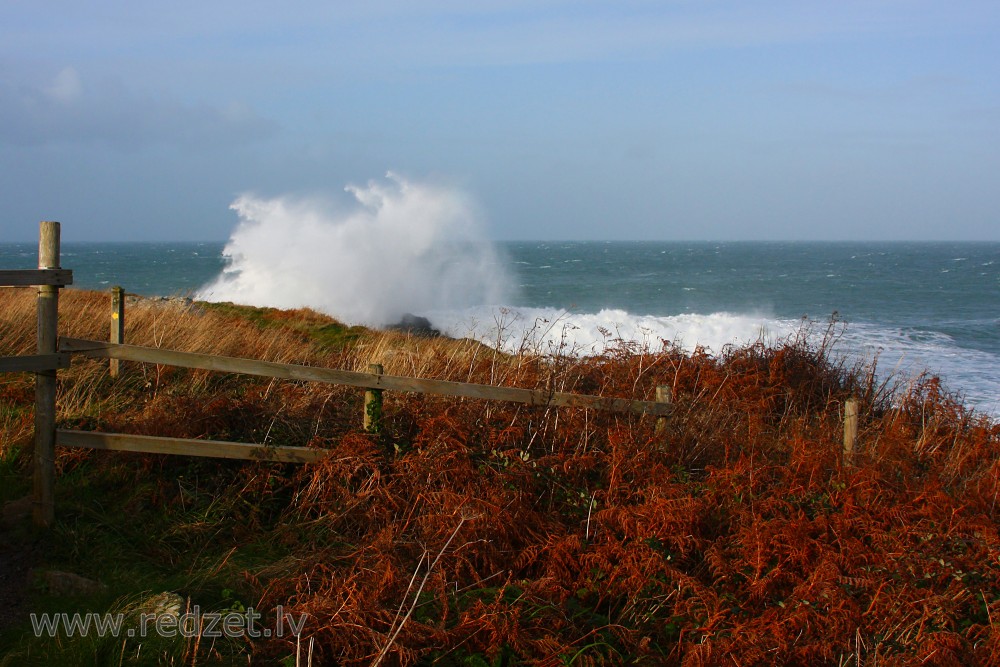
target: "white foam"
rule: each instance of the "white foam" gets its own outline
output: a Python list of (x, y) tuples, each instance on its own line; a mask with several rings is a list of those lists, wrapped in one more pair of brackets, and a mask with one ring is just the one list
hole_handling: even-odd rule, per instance
[(222, 252), (228, 263), (220, 277), (197, 292), (198, 299), (287, 308), (308, 306), (326, 312), (346, 322), (378, 326), (398, 321), (404, 313), (419, 313), (435, 308), (464, 308), (481, 303), (503, 303), (508, 293), (508, 274), (485, 236), (477, 205), (457, 188), (409, 181), (390, 173), (385, 182), (345, 188), (354, 197), (354, 204), (340, 210), (323, 200), (286, 197), (267, 199), (245, 194), (232, 204), (241, 221)]
[(903, 378), (912, 378), (925, 373), (941, 377), (947, 389), (959, 394), (967, 404), (986, 414), (1000, 416), (1000, 356), (987, 351), (958, 346), (953, 338), (943, 333), (911, 328), (895, 328), (882, 325), (860, 323), (847, 326), (839, 349), (858, 358), (877, 359), (881, 376), (894, 373)]
[(511, 351), (523, 348), (545, 353), (558, 351), (583, 355), (599, 353), (621, 341), (638, 343), (658, 350), (664, 340), (691, 351), (698, 345), (718, 354), (727, 345), (741, 345), (761, 340), (772, 342), (794, 333), (799, 328), (800, 320), (780, 320), (757, 314), (716, 313), (712, 314), (684, 314), (668, 316), (638, 316), (619, 309), (605, 309), (595, 313), (583, 313), (547, 308), (515, 307), (482, 307), (458, 311), (438, 310), (427, 313), (434, 326), (449, 336), (475, 338)]

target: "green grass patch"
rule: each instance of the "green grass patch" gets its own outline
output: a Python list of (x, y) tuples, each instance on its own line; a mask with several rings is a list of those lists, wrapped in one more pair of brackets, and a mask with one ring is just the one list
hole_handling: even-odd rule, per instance
[(370, 331), (364, 326), (349, 326), (327, 316), (308, 309), (287, 311), (274, 308), (238, 305), (230, 302), (217, 303), (199, 302), (199, 306), (222, 315), (241, 319), (254, 324), (261, 329), (282, 328), (299, 333), (323, 350), (330, 351), (337, 351), (352, 345)]

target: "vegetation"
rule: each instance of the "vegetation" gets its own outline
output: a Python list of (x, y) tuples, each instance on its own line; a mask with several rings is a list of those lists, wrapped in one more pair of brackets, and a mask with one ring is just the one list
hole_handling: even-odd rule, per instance
[[(996, 502), (1000, 484), (1000, 426), (967, 410), (932, 377), (895, 385), (831, 358), (829, 342), (811, 346), (804, 335), (779, 344), (686, 354), (666, 343), (655, 351), (612, 340), (602, 355), (501, 353), (476, 343), (353, 330), (312, 312), (139, 302), (128, 309), (126, 339), (136, 344), (358, 370), (378, 361), (388, 373), (651, 400), (657, 385), (671, 386), (677, 411), (664, 426), (648, 417), (387, 392), (381, 434), (363, 433), (361, 390), (125, 363), (122, 377), (111, 381), (104, 363), (78, 359), (59, 379), (60, 422), (63, 427), (326, 448), (332, 453), (319, 464), (300, 466), (59, 449), (56, 526), (37, 534), (23, 520), (4, 532), (36, 559), (29, 611), (134, 613), (165, 592), (178, 594), (186, 609), (259, 612), (271, 636), (233, 640), (35, 637), (27, 621), (0, 630), (0, 664), (294, 664), (308, 654), (320, 665), (723, 665), (993, 665), (1000, 658), (1000, 540)], [(30, 493), (31, 377), (11, 373), (0, 377), (0, 502)], [(30, 353), (34, 345), (34, 303), (26, 291), (0, 291), (0, 355)], [(69, 337), (107, 336), (108, 295), (65, 290), (60, 307), (60, 331)], [(45, 590), (39, 572), (65, 570), (101, 582), (107, 588), (70, 597)], [(852, 395), (860, 401), (860, 430), (852, 465), (842, 457), (843, 404)], [(302, 637), (276, 636), (278, 606), (295, 617), (306, 614)]]

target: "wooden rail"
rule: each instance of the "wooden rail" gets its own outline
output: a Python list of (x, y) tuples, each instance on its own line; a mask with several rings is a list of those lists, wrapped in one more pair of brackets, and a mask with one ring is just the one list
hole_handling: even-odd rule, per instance
[(251, 460), (296, 463), (312, 463), (320, 460), (328, 454), (328, 450), (315, 448), (286, 446), (274, 447), (264, 445), (235, 442), (176, 438), (77, 431), (60, 429), (56, 431), (56, 442), (61, 446), (77, 447), (104, 450)]
[(72, 284), (72, 270), (41, 268), (35, 270), (0, 270), (0, 286), (55, 286), (60, 287)]
[(0, 372), (36, 372), (70, 367), (70, 355), (65, 353), (55, 353), (57, 354), (29, 355), (0, 358)]
[(245, 359), (79, 339), (60, 338), (60, 351), (81, 354), (89, 357), (153, 363), (206, 370), (245, 374), (285, 379), (322, 382), (376, 390), (387, 390), (506, 401), (546, 407), (571, 407), (666, 416), (672, 412), (672, 404), (635, 400), (487, 385), (359, 372)]

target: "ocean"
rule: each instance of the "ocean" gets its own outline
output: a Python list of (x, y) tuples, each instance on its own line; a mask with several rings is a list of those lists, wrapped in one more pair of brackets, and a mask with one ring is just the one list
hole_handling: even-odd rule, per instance
[[(528, 345), (543, 351), (596, 352), (622, 338), (657, 347), (662, 338), (690, 349), (699, 344), (717, 352), (724, 346), (793, 335), (805, 325), (818, 337), (834, 319), (839, 337), (835, 350), (848, 357), (878, 360), (881, 374), (939, 374), (947, 387), (980, 412), (1000, 415), (1000, 243), (515, 242), (494, 244), (490, 254), (506, 284), (491, 303), (471, 300), (438, 304), (422, 300), (413, 310), (450, 336), (472, 336), (510, 348)], [(121, 284), (128, 292), (150, 296), (163, 295), (227, 296), (224, 289), (212, 292), (227, 264), (222, 243), (65, 243), (62, 264), (74, 271), (74, 288), (104, 289)], [(37, 263), (34, 244), (0, 244), (0, 268), (31, 268)], [(252, 284), (245, 300), (260, 305), (309, 305), (328, 312), (337, 308), (314, 291), (302, 290), (301, 303), (268, 303), (268, 293), (254, 294)], [(424, 281), (431, 296), (446, 289), (431, 277), (394, 276), (383, 289), (400, 294), (403, 283)], [(318, 279), (320, 293), (340, 290), (342, 281)], [(383, 256), (369, 271), (376, 273), (393, 262)], [(247, 263), (234, 265), (251, 276)]]

